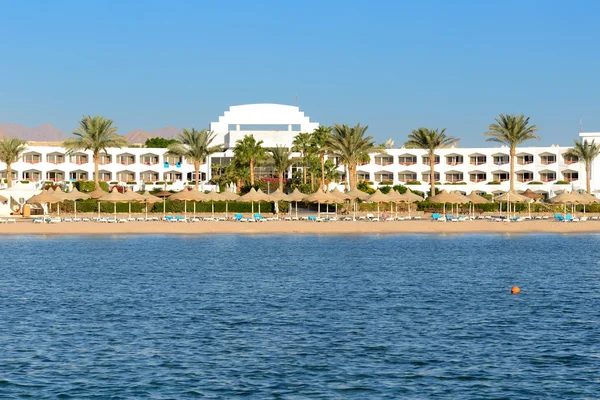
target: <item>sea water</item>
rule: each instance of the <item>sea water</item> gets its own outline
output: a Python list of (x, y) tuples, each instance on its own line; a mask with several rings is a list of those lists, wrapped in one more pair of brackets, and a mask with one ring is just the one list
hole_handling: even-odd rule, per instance
[[(216, 398), (416, 399), (431, 398), (465, 399), (600, 398), (600, 278), (599, 235), (469, 235), (387, 235), (313, 236), (309, 235), (127, 236), (2, 236), (0, 268), (0, 398), (155, 399)], [(510, 295), (513, 284), (521, 287), (521, 295)]]

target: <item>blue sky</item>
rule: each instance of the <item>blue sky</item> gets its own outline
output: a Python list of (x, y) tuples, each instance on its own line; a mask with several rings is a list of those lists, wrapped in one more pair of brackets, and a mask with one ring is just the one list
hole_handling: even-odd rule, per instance
[(151, 130), (166, 126), (203, 128), (216, 119), (231, 105), (262, 102), (293, 104), (297, 93), (300, 107), (313, 120), (322, 123), (369, 124), (369, 133), (381, 142), (391, 137), (399, 146), (411, 130), (419, 127), (446, 128), (449, 134), (461, 138), (460, 146), (485, 146), (482, 134), (498, 113), (525, 113), (540, 128), (541, 144), (570, 144), (578, 135), (580, 118), (586, 131), (600, 131), (599, 29), (600, 1), (555, 2), (551, 1), (270, 1), (32, 1), (2, 2), (0, 36), (0, 121), (33, 126), (48, 122), (70, 133), (82, 114), (101, 114), (113, 119), (123, 135), (133, 129)]

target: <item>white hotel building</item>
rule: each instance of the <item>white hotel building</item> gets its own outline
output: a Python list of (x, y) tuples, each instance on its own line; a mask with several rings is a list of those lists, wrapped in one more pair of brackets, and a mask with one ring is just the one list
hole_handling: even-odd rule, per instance
[[(311, 121), (295, 106), (271, 104), (250, 104), (230, 107), (217, 121), (210, 124), (210, 129), (217, 135), (213, 144), (222, 144), (226, 151), (213, 154), (201, 168), (201, 178), (205, 183), (205, 189), (210, 187), (211, 163), (226, 165), (232, 159), (235, 143), (245, 135), (252, 134), (268, 148), (278, 145), (290, 147), (296, 135), (301, 132), (311, 132), (320, 125)], [(150, 189), (156, 187), (178, 190), (194, 179), (193, 165), (183, 158), (165, 156), (166, 149), (133, 148), (110, 149), (101, 158), (99, 176), (101, 180), (116, 184), (125, 184), (137, 189)], [(457, 148), (441, 149), (436, 156), (436, 181), (441, 183), (439, 187), (464, 192), (476, 191), (486, 193), (498, 193), (508, 191), (509, 169), (509, 149), (504, 147), (488, 148)], [(516, 189), (521, 192), (529, 188), (538, 193), (551, 194), (560, 190), (585, 188), (585, 171), (581, 163), (566, 156), (567, 146), (553, 145), (549, 147), (522, 147), (517, 150), (516, 161)], [(12, 165), (14, 180), (31, 182), (19, 187), (39, 190), (46, 181), (63, 182), (93, 179), (94, 167), (91, 152), (80, 152), (70, 155), (60, 146), (40, 146), (30, 143), (20, 160)], [(423, 150), (392, 148), (378, 154), (372, 154), (369, 162), (358, 167), (358, 178), (379, 184), (384, 183), (401, 184), (412, 183), (410, 187), (424, 192), (428, 189), (429, 173), (428, 157)], [(600, 133), (580, 133), (583, 139), (600, 140)], [(6, 165), (0, 162), (0, 178), (6, 178)], [(600, 179), (592, 179), (592, 190), (600, 188)], [(600, 165), (594, 165), (593, 170), (599, 171)], [(398, 138), (400, 143), (405, 138)]]

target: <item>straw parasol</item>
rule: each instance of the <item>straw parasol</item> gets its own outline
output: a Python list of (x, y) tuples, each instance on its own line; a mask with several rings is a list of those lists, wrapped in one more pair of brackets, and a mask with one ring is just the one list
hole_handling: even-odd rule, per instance
[[(68, 199), (65, 192), (64, 193), (60, 187), (57, 187), (55, 191), (50, 192), (51, 189), (48, 190), (48, 193), (53, 195), (57, 197), (63, 202)], [(60, 216), (60, 203), (61, 202), (57, 203), (57, 215)]]
[(290, 196), (277, 189), (277, 190), (269, 194), (270, 197), (275, 201), (281, 201), (290, 202), (291, 200)]
[(378, 188), (374, 193), (368, 196), (365, 200), (367, 202), (376, 202), (378, 211), (377, 210), (378, 216), (379, 218), (380, 216), (380, 203), (383, 202), (391, 202), (392, 200), (389, 195), (382, 193)]
[(98, 199), (99, 202), (106, 202), (113, 203), (114, 205), (114, 217), (116, 220), (116, 204), (119, 203), (125, 203), (129, 201), (129, 198), (125, 195), (120, 193), (116, 187), (114, 187), (110, 193), (106, 194)]
[(166, 198), (171, 196), (173, 193), (166, 191), (163, 190), (153, 195), (160, 198), (162, 198), (163, 204), (163, 217), (165, 217), (166, 213)]
[(148, 204), (152, 204), (163, 201), (162, 200), (162, 199), (158, 197), (151, 194), (146, 190), (141, 196), (143, 197), (143, 202), (146, 206), (145, 210), (146, 220), (148, 217)]
[(323, 192), (320, 187), (316, 192), (309, 195), (305, 196), (303, 200), (308, 202), (317, 203), (318, 205), (318, 215), (320, 218), (320, 207), (321, 203), (325, 204), (329, 204), (338, 202), (339, 198), (332, 194), (328, 192)]
[(303, 201), (304, 197), (306, 197), (306, 195), (302, 193), (296, 188), (295, 188), (291, 194), (287, 194), (290, 199), (290, 201), (294, 201), (296, 204), (296, 219), (298, 216), (298, 201)]
[(236, 201), (240, 196), (235, 193), (228, 191), (220, 192), (221, 200), (224, 200), (226, 203), (226, 213), (225, 217), (228, 218), (228, 202), (231, 201)]
[(348, 195), (349, 194), (341, 191), (336, 187), (330, 193), (338, 198), (343, 201), (353, 199), (353, 197)]
[(474, 216), (474, 205), (477, 204), (486, 204), (490, 202), (489, 200), (479, 195), (474, 191), (473, 191), (467, 196), (466, 196), (470, 201), (471, 214)]
[(351, 198), (350, 199), (353, 203), (354, 219), (356, 219), (357, 208), (357, 201), (355, 200), (365, 200), (369, 195), (369, 194), (360, 190), (355, 187), (355, 188), (347, 192), (346, 191), (346, 195)]
[(258, 202), (259, 206), (258, 212), (260, 213), (260, 201), (270, 202), (271, 198), (259, 189), (258, 191), (252, 188), (249, 192), (243, 195), (236, 199), (237, 202), (252, 202), (252, 214), (254, 214), (254, 202)]
[(204, 194), (204, 197), (205, 201), (211, 201), (212, 218), (214, 218), (214, 201), (221, 201), (223, 200), (220, 194), (214, 191), (214, 188), (212, 191), (206, 194)]
[(444, 189), (437, 194), (428, 198), (428, 202), (435, 203), (442, 203), (443, 205), (443, 212), (445, 215), (446, 209), (445, 207), (446, 203), (454, 204), (463, 201), (463, 200), (458, 198), (457, 196), (452, 193), (449, 193)]
[(170, 195), (169, 200), (178, 201), (184, 201), (184, 216), (187, 220), (187, 201), (194, 201), (194, 217), (195, 215), (195, 202), (204, 200), (204, 195), (198, 191), (194, 189), (195, 190), (189, 190), (185, 189), (181, 191)]
[(408, 203), (408, 215), (410, 219), (411, 213), (411, 204), (415, 202), (424, 201), (423, 197), (420, 196), (414, 193), (409, 189), (408, 188), (404, 194), (399, 194), (397, 195), (401, 196), (404, 202)]
[(520, 194), (514, 190), (509, 190), (509, 191), (495, 197), (495, 201), (502, 203), (503, 202), (507, 203), (508, 216), (510, 217), (510, 203), (528, 203), (529, 215), (531, 218), (531, 204), (534, 200), (526, 196)]
[(62, 200), (58, 197), (45, 191), (42, 191), (42, 192), (38, 194), (33, 196), (29, 199), (28, 198), (27, 203), (32, 204), (41, 204), (39, 205), (48, 204), (52, 204), (61, 202)]
[(123, 193), (129, 200), (128, 203), (129, 204), (128, 209), (128, 217), (131, 218), (131, 202), (144, 202), (145, 198), (140, 194), (132, 190), (129, 190)]
[(0, 196), (0, 202), (7, 202), (8, 200), (7, 198), (1, 195)]
[(544, 198), (544, 195), (533, 192), (529, 187), (525, 192), (522, 193), (523, 196), (533, 199), (535, 201), (539, 201)]
[(74, 213), (75, 219), (77, 216), (77, 200), (84, 199), (89, 199), (90, 195), (89, 194), (80, 192), (77, 188), (73, 188), (72, 192), (65, 193), (65, 197), (67, 201), (68, 200), (73, 201), (74, 205)]
[(99, 187), (98, 186), (95, 190), (87, 194), (93, 199), (98, 199), (104, 196), (108, 193)]

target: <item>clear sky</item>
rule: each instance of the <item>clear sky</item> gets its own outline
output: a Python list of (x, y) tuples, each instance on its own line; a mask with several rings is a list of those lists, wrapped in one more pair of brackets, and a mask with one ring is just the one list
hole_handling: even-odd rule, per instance
[(411, 130), (419, 127), (446, 128), (449, 134), (461, 138), (461, 147), (486, 145), (481, 134), (499, 113), (525, 113), (540, 128), (541, 144), (571, 144), (578, 134), (580, 118), (586, 131), (600, 131), (600, 53), (598, 45), (600, 37), (600, 1), (362, 1), (130, 1), (26, 1), (1, 1), (0, 6), (0, 121), (33, 126), (48, 122), (69, 133), (83, 114), (102, 114), (114, 120), (122, 135), (133, 129), (151, 130), (167, 126), (203, 128), (216, 119), (231, 105), (261, 102), (295, 104), (296, 93), (300, 107), (314, 121), (322, 123), (369, 124), (369, 131), (380, 143), (391, 137), (399, 146)]

